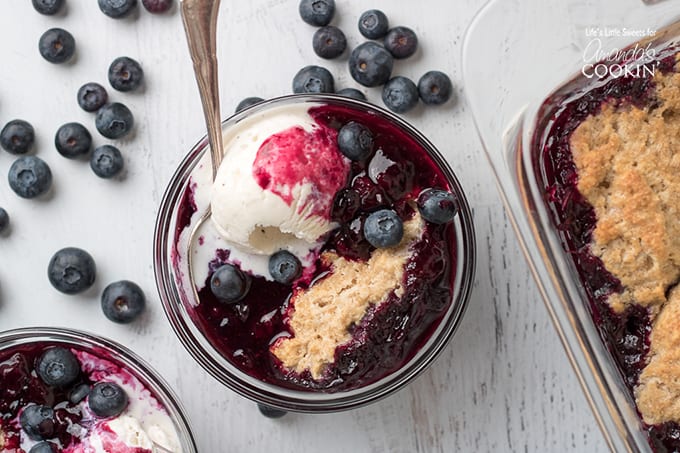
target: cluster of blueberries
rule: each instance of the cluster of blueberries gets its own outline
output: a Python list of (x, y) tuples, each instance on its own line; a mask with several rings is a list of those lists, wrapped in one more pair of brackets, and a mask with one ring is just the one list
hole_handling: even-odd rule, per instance
[[(28, 199), (40, 196), (48, 192), (52, 184), (52, 173), (47, 163), (38, 157), (29, 154), (35, 142), (35, 130), (29, 122), (21, 119), (15, 119), (8, 122), (0, 131), (0, 147), (12, 154), (19, 156), (10, 167), (8, 175), (9, 186), (18, 196)], [(84, 111), (96, 113), (94, 125), (100, 134), (109, 139), (119, 139), (129, 134), (134, 126), (134, 117), (128, 107), (118, 102), (110, 102), (107, 90), (99, 83), (91, 82), (82, 86), (77, 93), (77, 102)], [(49, 280), (56, 289), (67, 294), (75, 294), (86, 290), (94, 283), (96, 270), (93, 258), (86, 251), (76, 248), (65, 248), (56, 253), (49, 264), (48, 271)], [(102, 294), (101, 301), (103, 313), (113, 322), (128, 323), (137, 318), (145, 308), (145, 297), (139, 286), (132, 282), (124, 280), (109, 284)], [(64, 157), (70, 159), (81, 159), (90, 154), (93, 139), (87, 128), (80, 123), (70, 122), (59, 127), (54, 138), (55, 149)], [(75, 53), (75, 40), (69, 32), (59, 28), (53, 28), (44, 33), (39, 40), (39, 52), (49, 62), (58, 64), (68, 62)], [(121, 92), (135, 91), (142, 84), (144, 73), (140, 64), (132, 58), (123, 56), (115, 59), (108, 69), (108, 80), (112, 88)], [(102, 178), (112, 178), (123, 170), (124, 160), (119, 148), (108, 144), (97, 147), (89, 157), (90, 166), (95, 174)], [(58, 13), (64, 5), (64, 0), (32, 0), (34, 8), (42, 14), (51, 15)], [(5, 235), (9, 230), (10, 218), (6, 210), (0, 207), (0, 234)], [(161, 4), (171, 5), (172, 1), (143, 1), (149, 11), (159, 12)], [(121, 5), (120, 1), (98, 0), (103, 12), (109, 6)]]
[[(97, 382), (92, 385), (82, 382), (80, 365), (74, 354), (67, 348), (57, 346), (46, 349), (38, 359), (36, 363), (35, 371), (38, 377), (48, 386), (62, 390), (68, 390), (68, 399), (71, 404), (77, 405), (87, 398), (86, 404), (94, 415), (99, 418), (107, 418), (119, 416), (127, 406), (129, 398), (124, 389), (114, 382)], [(19, 420), (22, 429), (30, 439), (38, 442), (30, 449), (29, 453), (52, 453), (58, 451), (57, 445), (47, 440), (57, 437), (57, 426), (60, 422), (54, 408), (47, 405), (29, 404), (21, 412)]]
[[(128, 15), (134, 10), (137, 5), (137, 0), (98, 0), (98, 5), (101, 11), (108, 16), (114, 18), (121, 18)], [(32, 0), (34, 8), (40, 13), (46, 15), (54, 15), (58, 13), (62, 10), (65, 0)], [(168, 11), (173, 4), (173, 0), (140, 0), (146, 10), (152, 13), (162, 13)]]

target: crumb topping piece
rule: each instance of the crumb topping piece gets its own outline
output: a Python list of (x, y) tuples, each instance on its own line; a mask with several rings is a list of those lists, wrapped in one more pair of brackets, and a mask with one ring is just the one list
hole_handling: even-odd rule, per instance
[(403, 294), (404, 268), (411, 254), (411, 246), (422, 236), (424, 224), (417, 211), (412, 219), (404, 223), (404, 236), (401, 242), (394, 247), (375, 250), (367, 262), (351, 261), (330, 252), (323, 253), (322, 259), (331, 265), (330, 274), (304, 291), (296, 292), (291, 299), (290, 327), (294, 336), (280, 339), (271, 347), (272, 352), (282, 363), (285, 368), (300, 373), (308, 370), (314, 379), (320, 379), (328, 364), (333, 363), (336, 348), (351, 340), (350, 327), (360, 322), (370, 307), (380, 304), (393, 292), (399, 297)]

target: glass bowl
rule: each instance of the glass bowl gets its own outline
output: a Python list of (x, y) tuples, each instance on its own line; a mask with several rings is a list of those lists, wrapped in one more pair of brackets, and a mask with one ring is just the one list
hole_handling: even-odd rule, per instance
[(0, 352), (12, 349), (25, 347), (40, 343), (75, 348), (112, 362), (129, 372), (140, 381), (164, 408), (168, 414), (175, 428), (180, 444), (182, 453), (197, 453), (197, 448), (185, 412), (177, 397), (172, 391), (167, 383), (138, 356), (126, 348), (112, 341), (101, 338), (95, 335), (74, 329), (33, 327), (9, 330), (0, 333)]
[(503, 202), (544, 302), (607, 443), (612, 451), (650, 451), (650, 447), (634, 401), (592, 317), (589, 300), (582, 285), (572, 257), (565, 249), (563, 238), (555, 227), (550, 207), (546, 205), (541, 169), (535, 162), (535, 145), (557, 104), (569, 96), (577, 96), (603, 82), (597, 77), (588, 78), (593, 65), (607, 53), (625, 49), (637, 42), (659, 49), (678, 42), (680, 1), (643, 2), (639, 0), (574, 0), (556, 3), (530, 0), (518, 7), (508, 2), (492, 0), (480, 11), (467, 30), (463, 48), (463, 73), (467, 99)]
[(187, 259), (179, 263), (173, 260), (175, 244), (181, 232), (177, 229), (178, 210), (190, 180), (190, 175), (197, 165), (210, 165), (207, 152), (207, 138), (203, 138), (192, 148), (172, 178), (162, 200), (156, 226), (154, 245), (154, 267), (157, 285), (165, 312), (175, 332), (183, 344), (200, 365), (219, 381), (239, 394), (259, 403), (285, 410), (303, 412), (329, 412), (349, 409), (373, 402), (400, 389), (423, 371), (443, 349), (459, 325), (471, 291), (475, 266), (475, 245), (471, 211), (459, 182), (442, 156), (424, 136), (396, 115), (364, 102), (332, 95), (291, 95), (265, 101), (236, 114), (223, 123), (224, 131), (246, 118), (253, 117), (270, 108), (293, 105), (329, 105), (352, 109), (377, 116), (398, 127), (427, 151), (430, 157), (442, 171), (460, 202), (460, 210), (453, 223), (457, 243), (453, 254), (456, 264), (453, 298), (432, 333), (408, 362), (394, 372), (375, 382), (358, 388), (345, 391), (328, 392), (296, 390), (265, 382), (242, 371), (223, 356), (191, 318), (196, 297), (194, 289), (184, 289), (189, 286), (184, 279), (188, 274)]

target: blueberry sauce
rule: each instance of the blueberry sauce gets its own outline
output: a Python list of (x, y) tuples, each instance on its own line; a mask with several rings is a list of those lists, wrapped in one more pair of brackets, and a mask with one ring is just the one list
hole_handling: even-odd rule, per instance
[[(426, 224), (422, 239), (413, 246), (412, 255), (407, 262), (403, 281), (404, 295), (399, 298), (392, 294), (385, 303), (371, 307), (362, 320), (351, 328), (352, 340), (336, 348), (334, 364), (329, 365), (322, 379), (313, 380), (308, 371), (297, 373), (285, 370), (270, 351), (270, 347), (279, 337), (292, 335), (287, 323), (290, 298), (294, 291), (304, 290), (316, 280), (328, 274), (329, 268), (318, 260), (313, 274), (296, 282), (295, 288), (253, 276), (249, 294), (239, 303), (230, 305), (220, 304), (206, 285), (199, 292), (200, 304), (192, 309), (192, 317), (209, 341), (228, 360), (244, 372), (262, 381), (297, 390), (333, 392), (353, 389), (372, 383), (397, 370), (409, 360), (429, 338), (438, 325), (451, 302), (456, 269), (456, 243), (454, 226)], [(340, 225), (329, 234), (322, 251), (332, 251), (350, 260), (368, 260), (373, 249), (363, 237), (363, 223), (370, 212), (390, 206), (406, 221), (414, 215), (412, 204), (422, 190), (431, 187), (452, 190), (445, 175), (421, 145), (406, 133), (386, 120), (371, 113), (340, 106), (323, 105), (311, 108), (309, 113), (317, 123), (331, 128), (333, 134), (349, 121), (358, 121), (368, 126), (374, 135), (375, 153), (367, 162), (351, 162), (348, 178), (338, 186), (329, 217)], [(193, 189), (189, 187), (182, 199), (177, 225), (178, 234), (189, 225), (189, 217), (196, 209), (193, 203)], [(219, 250), (210, 265), (211, 272), (228, 259), (229, 251)]]
[[(590, 245), (597, 219), (593, 208), (577, 189), (578, 175), (570, 146), (570, 140), (573, 132), (589, 115), (598, 113), (605, 102), (620, 107), (629, 105), (648, 110), (656, 109), (655, 84), (649, 72), (639, 77), (626, 76), (598, 82), (595, 87), (589, 86), (566, 92), (559, 92), (546, 100), (542, 108), (544, 113), (537, 125), (532, 147), (532, 160), (539, 185), (544, 191), (544, 197), (567, 253), (571, 256), (589, 301), (589, 310), (603, 340), (618, 367), (624, 381), (632, 395), (646, 361), (650, 346), (651, 318), (648, 310), (636, 305), (631, 305), (622, 313), (613, 313), (607, 302), (609, 295), (623, 291), (622, 283), (606, 269), (602, 261), (591, 252)], [(676, 423), (667, 423), (663, 425), (646, 426), (651, 446), (658, 451), (680, 451), (680, 426)], [(652, 64), (662, 73), (672, 71), (675, 65), (675, 56), (671, 54)]]

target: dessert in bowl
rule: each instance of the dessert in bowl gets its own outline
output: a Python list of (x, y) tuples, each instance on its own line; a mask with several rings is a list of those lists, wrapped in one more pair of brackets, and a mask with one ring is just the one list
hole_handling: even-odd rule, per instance
[(86, 333), (68, 329), (33, 328), (6, 331), (0, 334), (0, 452), (33, 452), (38, 451), (145, 453), (167, 452), (184, 453), (195, 452), (196, 448), (186, 419), (176, 398), (165, 383), (136, 356), (121, 346)]
[[(459, 322), (468, 299), (474, 270), (474, 238), (470, 211), (460, 185), (443, 158), (421, 134), (395, 115), (360, 101), (329, 95), (281, 97), (252, 107), (227, 120), (223, 126), (225, 154), (214, 181), (205, 138), (188, 155), (173, 178), (162, 202), (156, 231), (155, 269), (162, 302), (174, 329), (189, 351), (210, 373), (237, 392), (263, 404), (298, 411), (334, 411), (359, 406), (386, 395), (406, 384), (430, 363), (452, 335)], [(450, 217), (437, 224), (424, 206), (429, 190), (446, 197)], [(214, 287), (215, 278), (227, 270), (242, 284), (231, 300)], [(368, 134), (369, 150), (348, 150), (341, 136), (354, 127)], [(210, 209), (211, 219), (200, 223)]]

